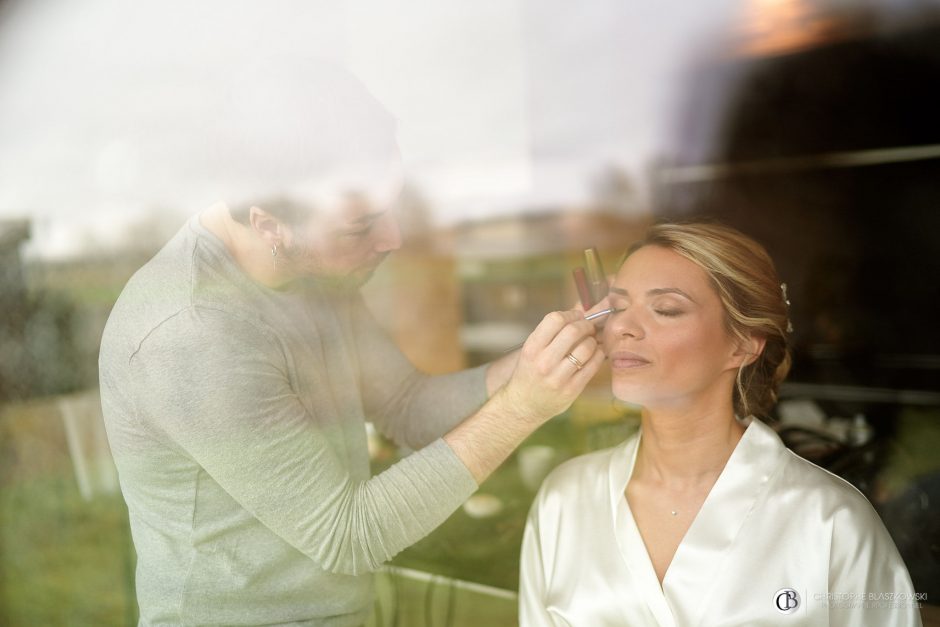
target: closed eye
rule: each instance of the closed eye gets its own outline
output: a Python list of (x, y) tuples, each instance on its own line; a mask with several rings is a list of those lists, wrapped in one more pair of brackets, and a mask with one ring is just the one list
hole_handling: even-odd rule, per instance
[(371, 223), (368, 227), (355, 231), (345, 233), (345, 237), (355, 238), (364, 236), (371, 232), (373, 226)]

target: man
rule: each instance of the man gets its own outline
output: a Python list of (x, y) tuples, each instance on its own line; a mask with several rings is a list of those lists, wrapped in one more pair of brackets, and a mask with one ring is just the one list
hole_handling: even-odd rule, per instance
[[(372, 571), (443, 522), (534, 428), (569, 405), (603, 362), (591, 325), (576, 311), (549, 314), (518, 353), (488, 366), (434, 378), (417, 372), (383, 333), (364, 306), (357, 289), (401, 241), (390, 205), (400, 187), (393, 128), (384, 112), (352, 78), (329, 70), (325, 79), (311, 67), (279, 77), (277, 68), (249, 74), (212, 122), (210, 145), (219, 153), (216, 170), (239, 173), (231, 189), (248, 179), (255, 181), (195, 216), (128, 283), (110, 315), (100, 349), (101, 402), (138, 553), (137, 588), (142, 624), (265, 624), (360, 625), (372, 609)], [(364, 423), (371, 419), (384, 434), (417, 451), (382, 473), (370, 478)], [(224, 160), (243, 156), (249, 165)], [(264, 131), (245, 130), (253, 123)]]

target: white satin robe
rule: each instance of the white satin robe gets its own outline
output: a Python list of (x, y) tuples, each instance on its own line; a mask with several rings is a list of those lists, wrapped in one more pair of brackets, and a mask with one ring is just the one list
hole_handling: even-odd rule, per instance
[[(752, 420), (679, 546), (660, 586), (625, 496), (641, 434), (616, 447), (570, 460), (553, 471), (543, 484), (529, 514), (522, 549), (520, 593), (520, 620), (522, 627), (561, 626), (595, 627), (631, 625), (664, 627), (790, 625), (916, 626), (921, 624), (910, 577), (889, 534), (869, 502), (849, 483), (788, 451), (774, 431), (758, 420)], [(777, 610), (775, 603), (785, 608), (799, 602), (789, 615)]]

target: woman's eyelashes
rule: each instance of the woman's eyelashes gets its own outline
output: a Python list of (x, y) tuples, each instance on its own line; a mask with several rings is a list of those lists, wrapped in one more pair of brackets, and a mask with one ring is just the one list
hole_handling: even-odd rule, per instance
[[(665, 305), (653, 304), (650, 308), (656, 315), (670, 318), (677, 317), (685, 313), (684, 309), (671, 305)], [(610, 306), (614, 308), (616, 313), (627, 310), (630, 306), (628, 303), (622, 301), (616, 302), (612, 300), (610, 302)]]

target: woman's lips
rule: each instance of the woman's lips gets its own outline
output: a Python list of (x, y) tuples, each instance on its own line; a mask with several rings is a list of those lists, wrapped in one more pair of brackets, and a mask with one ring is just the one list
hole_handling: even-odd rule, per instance
[(625, 351), (615, 351), (609, 356), (609, 360), (613, 368), (625, 369), (642, 367), (650, 363), (648, 360), (637, 354)]

